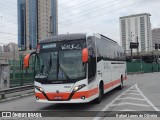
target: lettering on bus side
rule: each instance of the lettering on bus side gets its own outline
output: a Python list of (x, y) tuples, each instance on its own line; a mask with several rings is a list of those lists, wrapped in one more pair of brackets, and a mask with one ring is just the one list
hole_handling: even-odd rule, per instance
[(110, 63), (108, 63), (104, 62), (104, 69), (110, 69)]

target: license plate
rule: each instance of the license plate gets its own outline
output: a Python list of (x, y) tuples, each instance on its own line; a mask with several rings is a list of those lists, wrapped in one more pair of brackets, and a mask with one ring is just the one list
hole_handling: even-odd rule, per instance
[(61, 100), (62, 98), (62, 96), (56, 96), (55, 95), (54, 100)]

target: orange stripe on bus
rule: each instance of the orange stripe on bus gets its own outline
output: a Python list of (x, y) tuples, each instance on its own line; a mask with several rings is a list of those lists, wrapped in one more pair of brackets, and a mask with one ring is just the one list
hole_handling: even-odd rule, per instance
[[(83, 91), (75, 92), (71, 99), (79, 99), (83, 96), (85, 96), (85, 98), (88, 98), (92, 96), (97, 94), (99, 89), (98, 88), (97, 86), (96, 88), (94, 88), (90, 90), (87, 91)], [(62, 93), (46, 93), (46, 95), (47, 95), (49, 99), (54, 99), (54, 97), (58, 97), (56, 96), (61, 97), (62, 97), (62, 100), (67, 100), (69, 97), (71, 93), (64, 92)], [(120, 83), (120, 79), (113, 81), (104, 85), (104, 90), (108, 89), (115, 85)], [(35, 93), (35, 97), (36, 96), (40, 99), (46, 99), (44, 95), (41, 93)], [(125, 81), (126, 79), (128, 77), (125, 77)]]
[[(73, 96), (72, 95), (72, 99), (79, 99), (83, 96), (85, 96), (85, 98), (88, 98), (98, 93), (98, 87), (87, 91), (85, 91), (75, 92)], [(58, 97), (56, 96), (61, 97), (62, 97), (62, 100), (67, 100), (69, 97), (71, 93), (46, 93), (46, 95), (47, 95), (49, 99), (54, 99), (54, 97)], [(46, 99), (44, 95), (41, 93), (35, 93), (35, 96), (39, 98), (40, 99)]]
[[(45, 93), (49, 99), (53, 100), (55, 96), (56, 97), (62, 97), (63, 100), (64, 98), (64, 100), (69, 98), (70, 93)], [(35, 93), (35, 96), (39, 98), (40, 99), (46, 99), (46, 97), (41, 93)]]
[(115, 80), (104, 85), (104, 90), (111, 88), (112, 86), (116, 86), (115, 85), (120, 83), (120, 79), (116, 80)]
[(35, 93), (35, 96), (39, 98), (40, 99), (46, 99), (44, 95), (41, 93)]
[(114, 86), (120, 83), (122, 81), (119, 79), (117, 80), (116, 80), (112, 82), (112, 86)]
[(112, 86), (112, 82), (108, 83), (104, 85), (104, 90), (107, 89), (111, 88)]
[(85, 98), (88, 98), (98, 93), (98, 87), (87, 91), (77, 92), (73, 95), (72, 99), (79, 99), (83, 96), (85, 96)]

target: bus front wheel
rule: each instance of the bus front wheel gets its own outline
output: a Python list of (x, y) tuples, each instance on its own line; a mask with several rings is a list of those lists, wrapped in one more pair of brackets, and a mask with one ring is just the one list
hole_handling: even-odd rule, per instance
[(101, 101), (103, 94), (103, 84), (100, 84), (99, 87), (99, 94), (98, 99), (97, 97), (94, 101), (94, 103), (99, 104)]

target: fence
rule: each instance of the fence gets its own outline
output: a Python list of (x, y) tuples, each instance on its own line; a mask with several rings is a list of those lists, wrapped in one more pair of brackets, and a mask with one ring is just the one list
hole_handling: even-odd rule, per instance
[(139, 62), (127, 62), (127, 72), (129, 73), (142, 72), (146, 73), (155, 72), (159, 72), (160, 70), (160, 64), (155, 63), (151, 63)]
[(26, 85), (33, 84), (34, 81), (33, 68), (34, 59), (35, 58), (31, 57), (30, 62), (30, 67), (28, 69), (24, 69), (23, 66), (23, 60), (24, 56), (22, 56), (21, 55), (20, 60), (16, 61), (15, 60), (11, 60), (9, 61), (10, 67), (10, 87), (15, 87), (22, 86)]
[[(28, 69), (24, 69), (23, 66), (23, 57), (25, 56), (21, 56), (20, 60), (18, 61), (11, 60), (9, 61), (10, 67), (10, 87), (15, 87), (27, 85), (33, 84), (34, 80), (34, 76), (33, 72), (34, 73), (33, 69), (34, 61), (34, 57), (31, 57), (30, 62), (30, 67)], [(143, 72), (146, 73), (152, 72), (156, 72), (160, 71), (160, 64), (154, 63), (137, 62), (127, 62), (127, 73)]]

